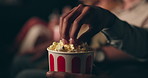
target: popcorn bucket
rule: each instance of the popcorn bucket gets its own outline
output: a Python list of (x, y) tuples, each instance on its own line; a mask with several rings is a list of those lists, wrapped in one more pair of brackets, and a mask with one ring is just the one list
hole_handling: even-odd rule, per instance
[(92, 72), (92, 68), (93, 62), (94, 52), (92, 51), (80, 53), (76, 52), (61, 52), (49, 50), (47, 49), (48, 50), (49, 66), (49, 71), (52, 71), (65, 72), (77, 73), (90, 74)]

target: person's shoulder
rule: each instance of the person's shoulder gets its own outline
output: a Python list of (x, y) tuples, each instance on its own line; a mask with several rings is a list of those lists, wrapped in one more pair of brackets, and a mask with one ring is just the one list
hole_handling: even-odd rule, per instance
[(40, 24), (36, 24), (36, 25), (31, 28), (31, 29), (35, 30), (39, 30), (37, 31), (42, 30), (47, 30), (48, 28)]

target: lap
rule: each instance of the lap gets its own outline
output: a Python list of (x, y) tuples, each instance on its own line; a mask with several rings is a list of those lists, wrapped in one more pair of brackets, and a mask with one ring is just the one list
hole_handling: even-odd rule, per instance
[(25, 70), (19, 73), (16, 77), (17, 78), (46, 78), (46, 72), (48, 71), (44, 70), (32, 69), (27, 69), (29, 70)]

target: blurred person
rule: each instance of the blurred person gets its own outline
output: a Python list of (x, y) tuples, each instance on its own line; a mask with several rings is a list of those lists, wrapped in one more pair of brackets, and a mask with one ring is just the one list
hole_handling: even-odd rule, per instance
[(121, 12), (118, 16), (119, 18), (125, 21), (126, 21), (131, 24), (144, 28), (148, 28), (147, 23), (148, 16), (147, 18), (148, 14), (148, 11), (146, 10), (148, 7), (147, 0), (123, 0), (124, 5), (123, 8), (123, 12)]
[[(60, 23), (61, 29), (61, 38), (65, 44), (67, 43), (71, 43), (75, 44), (79, 41), (85, 41), (89, 42), (92, 37), (97, 33), (101, 31), (102, 29), (107, 28), (107, 32), (110, 38), (112, 37), (116, 37), (117, 39), (122, 40), (123, 44), (120, 49), (124, 51), (127, 54), (131, 56), (135, 59), (139, 61), (141, 61), (137, 63), (144, 62), (146, 62), (148, 57), (147, 40), (148, 32), (147, 28), (140, 28), (119, 19), (113, 14), (110, 12), (104, 9), (98, 7), (92, 6), (79, 5), (79, 6), (73, 9), (66, 15), (62, 17), (61, 18)], [(146, 65), (148, 64), (144, 63), (143, 64), (145, 65), (141, 65), (140, 68), (136, 66), (135, 67), (131, 66), (131, 67), (129, 66), (118, 69), (112, 74), (112, 78), (142, 78), (147, 78), (147, 73), (146, 73), (148, 70)], [(71, 78), (69, 77), (78, 78), (84, 77), (87, 78), (98, 78), (93, 75), (82, 74), (78, 74), (59, 72), (47, 72), (47, 77), (50, 78), (54, 77), (55, 78)], [(89, 31), (86, 32), (77, 39), (77, 36), (80, 29), (83, 24), (89, 24)], [(147, 20), (146, 22), (146, 27), (147, 25)], [(140, 71), (142, 73), (137, 73)], [(68, 21), (72, 21), (72, 23), (70, 22)], [(65, 34), (70, 33), (67, 35)], [(144, 3), (147, 4), (147, 2)], [(70, 27), (70, 28), (68, 27), (69, 25)], [(68, 30), (72, 29), (71, 30), (71, 31)], [(146, 6), (145, 9), (147, 8)], [(136, 1), (138, 0), (134, 0)], [(86, 20), (87, 18), (87, 22)], [(74, 17), (75, 16), (77, 17)]]
[[(14, 52), (13, 53), (11, 49), (13, 46), (13, 42), (18, 32), (26, 21), (30, 18), (36, 16), (45, 20), (46, 20), (47, 16), (47, 15), (53, 8), (58, 7), (56, 3), (58, 2), (56, 1), (52, 1), (52, 3), (50, 4), (51, 1), (47, 0), (39, 1), (41, 0), (0, 0), (0, 10), (1, 8), (0, 17), (1, 17), (0, 20), (1, 31), (0, 30), (1, 35), (0, 42), (2, 46), (1, 48), (2, 48), (1, 58), (0, 62), (2, 63), (1, 66), (2, 67), (0, 71), (2, 71), (1, 76), (2, 77), (8, 76), (7, 78), (10, 76), (10, 69), (12, 61), (13, 58), (16, 53), (16, 51)], [(22, 2), (24, 1), (27, 1), (27, 3)], [(47, 5), (43, 3), (49, 3)], [(30, 5), (27, 4), (29, 3)], [(62, 6), (61, 4), (60, 6)], [(54, 6), (55, 5), (57, 6)]]
[(120, 7), (121, 9), (123, 6), (123, 0), (80, 0), (83, 4), (88, 5), (98, 6), (111, 11), (115, 11), (113, 10)]
[[(28, 69), (39, 69), (43, 70), (43, 69), (47, 71), (48, 67), (46, 65), (48, 64), (47, 59), (47, 55), (46, 57), (47, 53), (46, 49), (50, 44), (50, 43), (54, 41), (54, 37), (53, 39), (54, 33), (51, 28), (50, 25), (39, 18), (35, 17), (34, 17), (29, 20), (28, 21), (24, 26), (18, 35), (16, 39), (15, 47), (19, 50), (15, 50), (18, 51), (18, 52), (14, 59), (12, 66), (12, 72), (13, 70), (12, 75), (13, 77), (17, 75), (21, 71)], [(55, 17), (51, 19), (50, 20), (49, 22), (55, 25), (56, 23), (55, 18), (56, 20), (59, 18)], [(42, 66), (40, 65), (41, 63), (42, 65)]]
[[(123, 20), (129, 23), (130, 24), (134, 25), (139, 27), (146, 28), (148, 27), (147, 21), (148, 17), (147, 18), (148, 14), (148, 11), (144, 10), (148, 8), (148, 4), (146, 0), (122, 0), (123, 4), (122, 2), (122, 7), (119, 8), (114, 10), (112, 10), (116, 12), (112, 12), (116, 15), (122, 20)], [(120, 50), (114, 48), (114, 47), (109, 46), (107, 47), (103, 47), (102, 49), (106, 55), (107, 58), (110, 59), (116, 60), (120, 59), (125, 60), (130, 60), (132, 59), (133, 61), (133, 58), (127, 54), (126, 54)], [(118, 43), (114, 43), (112, 44), (117, 44), (121, 46), (122, 45), (121, 41), (116, 39), (117, 38), (112, 38), (112, 43), (113, 41), (113, 40), (117, 42)]]
[[(20, 49), (17, 56), (15, 58), (12, 65), (12, 75), (13, 77), (22, 78), (26, 78), (30, 77), (30, 78), (39, 76), (39, 78), (44, 77), (46, 76), (41, 74), (47, 72), (48, 68), (47, 56), (47, 52), (46, 50), (48, 46), (49, 46), (51, 42), (55, 41), (59, 41), (60, 37), (59, 31), (59, 24), (58, 26), (59, 20), (59, 13), (56, 9), (49, 17), (49, 19), (48, 26), (46, 22), (43, 23), (43, 20), (41, 23), (41, 19), (35, 20), (38, 18), (33, 18), (27, 22), (27, 23), (22, 29), (18, 36), (16, 41), (20, 44)], [(67, 6), (63, 8), (62, 14), (67, 13), (65, 12), (70, 11), (70, 7), (68, 6)], [(31, 73), (34, 73), (34, 75), (29, 74)], [(38, 74), (40, 75), (37, 75)]]
[[(12, 64), (12, 77), (14, 77), (19, 73), (24, 71), (25, 70), (33, 69), (38, 70), (36, 69), (41, 70), (47, 71), (48, 67), (45, 65), (48, 65), (47, 58), (47, 53), (46, 49), (50, 44), (50, 43), (55, 40), (53, 40), (53, 31), (49, 31), (52, 29), (49, 28), (47, 23), (43, 24), (43, 22), (39, 21), (37, 21), (37, 19), (36, 18), (33, 18), (26, 23), (28, 24), (24, 26), (18, 36), (16, 41), (20, 43), (16, 45), (20, 47), (15, 47), (18, 48), (18, 52), (14, 59), (13, 63)], [(39, 20), (40, 20), (42, 19), (38, 19)]]
[[(47, 54), (46, 52), (46, 48), (49, 46), (50, 42), (51, 40), (52, 42), (52, 37), (51, 33), (52, 33), (48, 28), (47, 26), (48, 24), (42, 20), (36, 17), (34, 17), (29, 20), (28, 21), (24, 26), (18, 35), (16, 39), (15, 47), (17, 52), (17, 54), (14, 59), (12, 63), (12, 77), (14, 77), (21, 71), (27, 69), (32, 69), (30, 68), (39, 69), (46, 69), (46, 67), (44, 66), (47, 62), (46, 63), (47, 59), (46, 54)], [(45, 64), (41, 66), (37, 64)]]
[[(2, 48), (1, 59), (0, 61), (2, 62), (1, 67), (3, 68), (0, 68), (3, 76), (0, 77), (6, 76), (10, 76), (5, 74), (11, 73), (10, 72), (10, 68), (12, 60), (16, 52), (17, 51), (12, 52), (11, 49), (13, 46), (13, 44), (14, 40), (19, 32), (19, 31), (26, 21), (30, 18), (35, 17), (33, 16), (38, 17), (43, 20), (48, 21), (48, 16), (52, 11), (55, 8), (60, 8), (60, 9), (67, 4), (75, 5), (75, 1), (74, 0), (68, 1), (70, 0), (64, 0), (60, 1), (54, 0), (41, 0), (43, 1), (37, 0), (0, 0), (0, 10), (1, 8), (0, 17), (0, 26), (2, 26), (1, 29), (1, 39), (0, 37), (1, 43), (0, 41)], [(9, 3), (10, 1), (10, 5)], [(19, 2), (16, 2), (17, 1)]]

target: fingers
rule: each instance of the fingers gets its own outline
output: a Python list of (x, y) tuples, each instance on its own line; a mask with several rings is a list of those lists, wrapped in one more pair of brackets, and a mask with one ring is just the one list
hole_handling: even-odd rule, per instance
[(81, 12), (80, 10), (82, 9), (82, 5), (80, 4), (79, 6), (73, 9), (70, 13), (63, 17), (61, 17), (60, 22), (60, 28), (61, 32), (60, 30), (61, 36), (61, 38), (67, 40), (68, 42), (69, 37), (69, 35), (68, 37), (69, 33), (70, 27), (72, 23), (75, 19), (76, 19), (77, 15), (78, 17)]
[(89, 45), (91, 40), (91, 39), (94, 35), (98, 33), (97, 31), (91, 28), (88, 28), (90, 29), (79, 37), (78, 42), (84, 41), (82, 42), (88, 42)]
[(61, 32), (63, 25), (63, 19), (74, 10), (76, 9), (76, 7), (74, 8), (69, 12), (65, 14), (60, 17), (60, 24), (59, 22), (60, 29), (59, 27), (60, 31), (59, 29), (60, 32), (60, 36), (61, 34), (62, 30)]
[(82, 25), (83, 24), (88, 12), (89, 12), (89, 8), (91, 7), (80, 5), (79, 6), (73, 9), (70, 13), (63, 17), (61, 17), (60, 22), (60, 30), (61, 38), (64, 43), (75, 43), (76, 41), (77, 35)]
[(66, 72), (47, 72), (46, 74), (47, 78), (75, 78), (74, 75), (75, 74), (71, 74)]
[(88, 7), (84, 7), (80, 15), (75, 19), (71, 28), (70, 37), (70, 43), (73, 43), (71, 44), (75, 43), (78, 33), (83, 23), (88, 12), (90, 8)]
[(47, 78), (96, 78), (96, 76), (87, 74), (78, 74), (74, 73), (60, 72), (47, 72), (46, 74)]
[[(64, 43), (71, 43), (75, 44), (77, 40), (78, 39), (76, 39), (80, 29), (83, 24), (89, 24), (91, 27), (91, 33), (87, 33), (84, 35), (89, 34), (84, 38), (89, 39), (91, 38), (92, 35), (96, 34), (96, 31), (98, 31), (98, 32), (104, 28), (107, 28), (114, 23), (116, 18), (113, 14), (108, 11), (98, 7), (92, 6), (83, 5), (79, 5), (79, 6), (75, 8), (70, 12), (66, 15), (62, 17), (61, 16), (60, 23), (60, 30), (61, 38)], [(87, 36), (90, 34), (91, 36)], [(93, 29), (94, 31), (94, 32), (92, 31)]]

